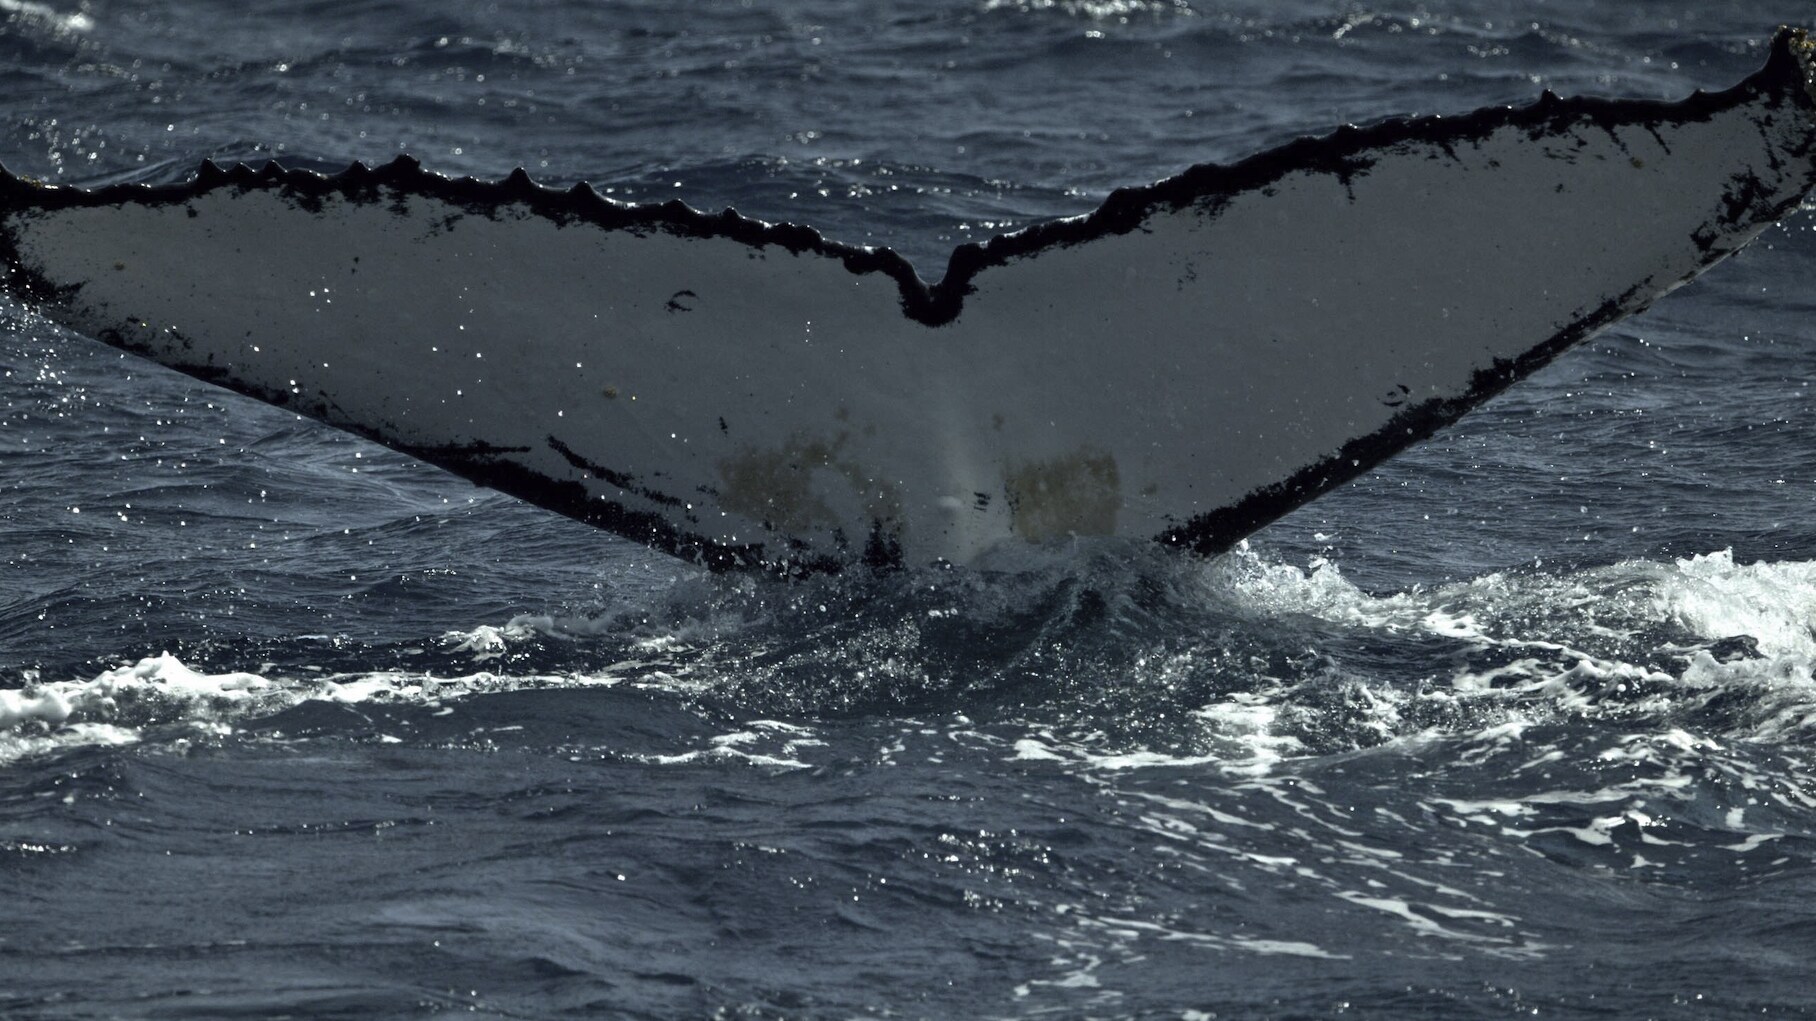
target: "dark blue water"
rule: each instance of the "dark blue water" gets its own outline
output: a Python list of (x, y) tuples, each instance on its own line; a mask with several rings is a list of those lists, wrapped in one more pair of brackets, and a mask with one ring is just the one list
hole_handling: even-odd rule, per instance
[[(393, 1018), (459, 1011), (490, 1017), (1714, 1018), (1808, 1016), (1816, 921), (1816, 420), (1808, 385), (1816, 349), (1816, 235), (1806, 214), (1638, 319), (1618, 326), (1423, 446), (1207, 563), (1135, 546), (1010, 553), (978, 569), (800, 582), (716, 577), (88, 342), (7, 305), (0, 337), (0, 1015), (9, 1018)], [(810, 223), (843, 240), (897, 246), (933, 277), (953, 242), (1089, 209), (1108, 191), (1352, 121), (1576, 93), (1668, 97), (1732, 83), (1759, 64), (1771, 28), (1816, 14), (1806, 3), (1353, 5), (1115, 0), (794, 3), (0, 2), (0, 156), (12, 170), (65, 182), (180, 179), (202, 157), (340, 165), (410, 152), (445, 173), (498, 177), (521, 163), (542, 180)]]

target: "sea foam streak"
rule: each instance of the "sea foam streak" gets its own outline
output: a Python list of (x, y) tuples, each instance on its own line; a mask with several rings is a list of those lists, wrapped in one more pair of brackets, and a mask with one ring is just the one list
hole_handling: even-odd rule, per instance
[(1435, 431), (1611, 322), (1637, 311), (1746, 243), (1801, 202), (1816, 180), (1816, 114), (1805, 35), (1785, 30), (1763, 69), (1733, 88), (1672, 103), (1544, 98), (1533, 106), (1356, 127), (1112, 195), (1097, 212), (958, 248), (941, 283), (929, 286), (893, 251), (845, 247), (807, 229), (667, 206), (621, 206), (581, 186), (564, 193), (538, 187), (521, 171), (496, 185), (437, 177), (408, 160), (336, 175), (208, 165), (187, 185), (77, 190), (0, 177), (0, 251), (9, 287), (72, 327), (184, 371), (348, 429), (533, 502), (715, 567), (837, 568), (859, 558), (874, 563), (968, 562), (1003, 543), (1091, 535), (1138, 536), (1210, 554)]

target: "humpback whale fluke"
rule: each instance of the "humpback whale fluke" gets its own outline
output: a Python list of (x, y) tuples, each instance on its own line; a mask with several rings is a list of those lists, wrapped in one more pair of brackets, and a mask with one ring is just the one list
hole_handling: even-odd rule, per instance
[(1676, 102), (1543, 98), (1532, 105), (1355, 127), (1110, 195), (1097, 211), (957, 248), (942, 280), (930, 286), (894, 251), (840, 245), (807, 228), (665, 205), (621, 205), (587, 188), (545, 189), (520, 169), (498, 183), (440, 177), (407, 158), (335, 174), (206, 163), (187, 184), (52, 187), (0, 171), (0, 252), (7, 287), (67, 326), (175, 368), (379, 441), (488, 486), (715, 568), (832, 569), (851, 562), (963, 562), (1001, 542), (1093, 534), (1142, 536), (1208, 555), (1430, 434), (1611, 322), (1634, 313), (1748, 242), (1816, 187), (1816, 48), (1802, 31), (1780, 30), (1765, 66), (1734, 87)]

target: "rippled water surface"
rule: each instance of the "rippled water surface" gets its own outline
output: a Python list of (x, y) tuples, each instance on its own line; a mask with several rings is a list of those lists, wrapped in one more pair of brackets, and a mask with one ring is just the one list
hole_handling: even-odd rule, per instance
[[(778, 582), (711, 575), (57, 330), (16, 305), (0, 307), (0, 1012), (6, 1018), (413, 1017), (450, 1009), (492, 1017), (1706, 1018), (1807, 1016), (1816, 933), (1816, 426), (1807, 387), (1816, 350), (1816, 239), (1806, 213), (1641, 318), (1619, 325), (1436, 438), (1209, 562), (1111, 544), (1006, 552), (976, 568)], [(1110, 190), (1350, 122), (1581, 93), (1669, 98), (1734, 82), (1758, 65), (1772, 27), (1812, 15), (1806, 3), (1354, 5), (1135, 0), (955, 0), (916, 4), (0, 2), (0, 157), (11, 170), (66, 183), (181, 179), (204, 157), (335, 167), (410, 151), (433, 170), (492, 178), (522, 164), (540, 180), (812, 224), (840, 240), (898, 247), (932, 278), (955, 242), (1090, 209)]]

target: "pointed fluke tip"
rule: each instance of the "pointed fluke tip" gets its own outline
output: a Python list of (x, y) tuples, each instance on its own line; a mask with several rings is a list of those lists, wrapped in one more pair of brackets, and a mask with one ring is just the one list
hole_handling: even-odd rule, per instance
[(1812, 37), (1809, 30), (1799, 27), (1781, 26), (1773, 41), (1773, 54), (1771, 59), (1776, 59), (1780, 51), (1787, 52), (1795, 62), (1802, 77), (1804, 88), (1812, 103), (1816, 105), (1816, 37)]
[(1811, 100), (1816, 102), (1816, 44), (1806, 29), (1781, 25), (1768, 43), (1768, 53), (1765, 66), (1748, 81), (1757, 85), (1776, 86), (1787, 80), (1801, 84)]

